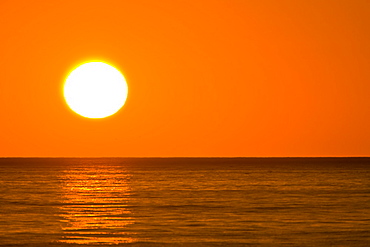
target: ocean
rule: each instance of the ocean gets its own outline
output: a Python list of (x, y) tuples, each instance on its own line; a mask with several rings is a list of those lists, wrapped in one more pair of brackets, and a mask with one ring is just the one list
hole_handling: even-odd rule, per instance
[(88, 246), (92, 245), (127, 246), (370, 246), (370, 158), (0, 158), (0, 246)]

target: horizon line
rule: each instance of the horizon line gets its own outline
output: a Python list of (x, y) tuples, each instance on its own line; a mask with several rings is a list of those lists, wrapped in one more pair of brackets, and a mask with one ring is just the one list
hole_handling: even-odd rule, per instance
[(115, 159), (113, 158), (120, 159), (152, 159), (156, 158), (161, 159), (169, 159), (173, 158), (184, 159), (188, 158), (193, 159), (200, 159), (204, 158), (207, 159), (213, 158), (220, 159), (224, 158), (225, 159), (237, 159), (260, 158), (370, 158), (370, 156), (148, 156), (144, 157), (136, 156), (126, 156), (128, 157), (120, 156), (4, 156), (0, 158), (0, 159), (9, 158), (19, 158), (23, 159), (38, 158), (49, 158), (53, 159), (64, 158), (68, 159), (69, 158), (83, 158), (92, 159), (96, 158), (97, 159), (110, 158)]

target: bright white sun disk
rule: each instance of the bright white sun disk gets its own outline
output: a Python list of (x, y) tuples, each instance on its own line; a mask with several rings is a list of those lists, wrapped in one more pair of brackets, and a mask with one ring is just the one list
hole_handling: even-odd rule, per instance
[(102, 62), (89, 62), (78, 67), (69, 74), (64, 85), (64, 97), (68, 105), (73, 111), (82, 116), (89, 118), (104, 118), (115, 114), (125, 103), (127, 96), (128, 90), (126, 81), (124, 77), (117, 69), (112, 66)]

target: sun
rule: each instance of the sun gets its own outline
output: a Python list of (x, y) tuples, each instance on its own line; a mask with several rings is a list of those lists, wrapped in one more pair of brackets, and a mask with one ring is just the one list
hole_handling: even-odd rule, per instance
[(87, 62), (74, 69), (68, 76), (64, 84), (63, 92), (66, 103), (74, 112), (84, 117), (93, 119), (104, 118), (113, 115), (122, 108), (126, 101), (128, 90), (126, 80), (119, 70), (108, 64), (103, 62)]

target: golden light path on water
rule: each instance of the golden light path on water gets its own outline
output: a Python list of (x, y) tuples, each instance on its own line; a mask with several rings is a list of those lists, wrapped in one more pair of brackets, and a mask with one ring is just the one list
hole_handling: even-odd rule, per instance
[(127, 181), (129, 174), (121, 168), (118, 169), (113, 166), (105, 166), (70, 167), (61, 174), (62, 186), (62, 194), (63, 200), (60, 208), (63, 237), (57, 242), (72, 244), (115, 244), (135, 242), (135, 239), (127, 235), (127, 226), (133, 223), (130, 210), (127, 209), (127, 203), (130, 198), (130, 188)]

